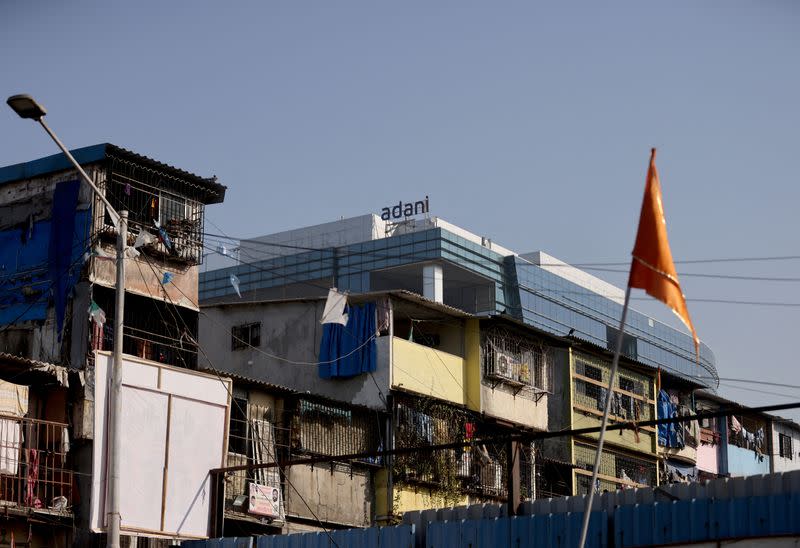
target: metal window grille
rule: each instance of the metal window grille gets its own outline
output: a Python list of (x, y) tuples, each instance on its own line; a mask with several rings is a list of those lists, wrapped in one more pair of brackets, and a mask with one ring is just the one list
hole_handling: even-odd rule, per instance
[(552, 357), (548, 347), (504, 331), (495, 331), (484, 336), (481, 346), (481, 358), (484, 380), (495, 388), (500, 387), (531, 398), (539, 394), (552, 392)]
[(260, 346), (260, 340), (261, 322), (255, 322), (232, 327), (231, 332), (231, 346), (232, 350), (245, 349), (251, 347), (256, 347)]
[[(612, 489), (621, 488), (627, 488), (639, 486), (655, 486), (657, 482), (657, 470), (656, 463), (615, 450), (604, 449), (601, 456), (599, 471), (602, 483), (613, 485)], [(579, 478), (578, 484), (579, 488), (578, 495), (586, 491), (580, 491), (580, 476), (592, 473), (596, 446), (576, 442), (574, 447), (575, 462), (579, 469), (575, 471)], [(614, 478), (621, 481), (615, 482)]]
[[(376, 451), (383, 447), (381, 427), (382, 419), (378, 413), (365, 410), (355, 410), (340, 406), (301, 399), (291, 413), (291, 452), (298, 453), (333, 456), (363, 452)], [(381, 458), (371, 457), (362, 462), (373, 464), (381, 464)]]
[[(196, 313), (173, 306), (161, 301), (130, 294), (126, 297), (124, 325), (123, 353), (162, 363), (183, 367), (192, 368), (197, 364), (197, 320)], [(113, 318), (115, 306), (113, 290), (97, 286), (93, 290), (93, 299), (105, 312), (107, 318)], [(114, 329), (112, 322), (108, 321), (102, 327), (102, 343), (98, 345), (97, 341), (93, 341), (93, 347), (108, 350), (113, 350)]]
[[(232, 406), (229, 425), (229, 441), (227, 459), (227, 466), (240, 466), (248, 464), (261, 464), (277, 462), (288, 454), (288, 431), (277, 424), (274, 412), (267, 406), (249, 404), (247, 400), (242, 398), (235, 398)], [(248, 515), (248, 497), (251, 484), (278, 488), (279, 492), (286, 493), (279, 468), (274, 467), (249, 470), (237, 470), (226, 473), (225, 502), (225, 512), (240, 517)], [(284, 500), (281, 496), (278, 519), (282, 519), (284, 512)]]
[[(615, 417), (628, 421), (651, 420), (654, 416), (654, 406), (649, 400), (652, 396), (651, 381), (646, 377), (634, 372), (624, 370), (619, 372), (615, 382), (610, 413)], [(574, 363), (574, 373), (577, 377), (573, 379), (574, 394), (573, 399), (574, 403), (580, 406), (602, 412), (604, 408), (610, 371), (610, 366), (603, 362), (585, 357), (576, 357)]]
[[(200, 200), (200, 196), (193, 186), (154, 170), (138, 166), (130, 162), (113, 159), (107, 180), (104, 185), (106, 197), (117, 210), (129, 210), (129, 228), (134, 235), (144, 228), (154, 234), (158, 232), (156, 222), (166, 231), (172, 245), (168, 247), (163, 240), (145, 247), (149, 252), (182, 260), (192, 264), (201, 264), (203, 256), (204, 207)], [(105, 231), (111, 232), (112, 226), (110, 218), (106, 213), (103, 224)]]
[(69, 450), (68, 424), (2, 415), (0, 419), (0, 477), (0, 501), (25, 508), (46, 509), (57, 513), (70, 514), (73, 501), (73, 472), (67, 468), (66, 463)]
[(791, 459), (793, 458), (792, 451), (792, 438), (788, 435), (779, 433), (779, 455), (784, 458)]

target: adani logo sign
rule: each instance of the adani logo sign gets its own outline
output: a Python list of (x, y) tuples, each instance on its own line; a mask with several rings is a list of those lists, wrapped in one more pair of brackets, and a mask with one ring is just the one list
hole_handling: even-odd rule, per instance
[(420, 214), (429, 213), (429, 199), (427, 195), (424, 200), (405, 203), (401, 201), (398, 204), (391, 207), (383, 207), (381, 211), (381, 218), (386, 221), (394, 219), (400, 219)]

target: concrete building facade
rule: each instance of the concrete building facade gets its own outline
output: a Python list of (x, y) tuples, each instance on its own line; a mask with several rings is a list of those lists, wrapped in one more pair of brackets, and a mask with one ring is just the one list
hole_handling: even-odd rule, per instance
[[(124, 425), (123, 530), (126, 535), (165, 539), (201, 537), (206, 534), (205, 518), (181, 500), (183, 486), (196, 489), (205, 481), (207, 470), (199, 477), (192, 465), (177, 469), (173, 450), (191, 448), (194, 442), (180, 433), (192, 431), (193, 421), (205, 421), (205, 430), (222, 442), (227, 426), (227, 394), (209, 407), (195, 406), (188, 401), (209, 402), (193, 391), (210, 377), (196, 371), (198, 265), (202, 262), (204, 206), (224, 200), (225, 186), (108, 143), (73, 150), (73, 155), (116, 209), (129, 211), (124, 334), (113, 333), (116, 272), (115, 228), (100, 200), (61, 154), (0, 168), (0, 343), (4, 393), (26, 403), (15, 409), (4, 409), (6, 427), (0, 433), (3, 457), (16, 465), (0, 470), (1, 502), (23, 527), (31, 531), (31, 546), (102, 545), (105, 526), (105, 444), (101, 441), (108, 409), (98, 404), (107, 397), (107, 383), (94, 381), (104, 376), (115, 336), (123, 336), (125, 383), (123, 394)], [(190, 410), (194, 417), (175, 431), (177, 412)], [(219, 379), (200, 393), (218, 392)], [(17, 534), (17, 543), (29, 537)], [(158, 440), (147, 437), (162, 432)]]

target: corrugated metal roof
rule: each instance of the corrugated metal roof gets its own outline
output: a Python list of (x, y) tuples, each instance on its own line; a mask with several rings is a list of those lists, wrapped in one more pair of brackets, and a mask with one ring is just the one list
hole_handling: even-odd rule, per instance
[(64, 367), (3, 352), (0, 355), (0, 378), (8, 375), (7, 381), (19, 384), (35, 384), (44, 380), (50, 381), (54, 377), (62, 386), (68, 386), (68, 370)]
[[(90, 164), (102, 161), (110, 157), (115, 157), (120, 160), (132, 162), (143, 167), (164, 172), (200, 189), (206, 192), (205, 204), (221, 203), (224, 199), (227, 187), (216, 182), (216, 178), (205, 178), (115, 145), (108, 143), (103, 143), (75, 149), (70, 151), (80, 165)], [(72, 165), (63, 153), (53, 155), (26, 162), (0, 167), (0, 185), (10, 182), (32, 178), (60, 171), (72, 169)]]
[(253, 384), (278, 392), (289, 394), (295, 393), (297, 391), (284, 386), (271, 383), (261, 380), (243, 375), (226, 371), (222, 371), (206, 366), (200, 365), (197, 369), (202, 372), (209, 373), (225, 378), (229, 378), (235, 381), (249, 384)]

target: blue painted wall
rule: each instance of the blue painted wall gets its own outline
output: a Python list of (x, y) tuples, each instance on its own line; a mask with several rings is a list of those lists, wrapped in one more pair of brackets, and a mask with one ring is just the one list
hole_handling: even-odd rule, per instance
[(770, 473), (770, 457), (767, 455), (762, 455), (760, 459), (755, 451), (738, 447), (734, 445), (728, 444), (727, 449), (727, 470), (730, 475), (735, 476), (746, 476)]

